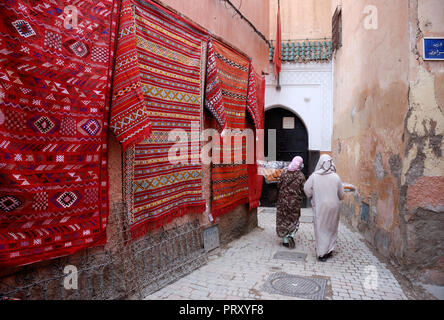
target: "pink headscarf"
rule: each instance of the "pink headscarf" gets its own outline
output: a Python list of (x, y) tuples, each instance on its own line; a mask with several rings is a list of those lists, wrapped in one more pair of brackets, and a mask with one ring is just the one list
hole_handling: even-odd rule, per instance
[(288, 168), (289, 171), (293, 171), (300, 170), (300, 169), (303, 164), (303, 158), (299, 156), (295, 156), (297, 157), (294, 157), (291, 163)]

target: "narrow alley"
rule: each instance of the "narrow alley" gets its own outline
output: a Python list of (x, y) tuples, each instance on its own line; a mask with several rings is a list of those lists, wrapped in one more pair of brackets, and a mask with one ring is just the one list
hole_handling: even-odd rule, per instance
[(39, 300), (45, 301), (134, 300), (148, 308), (157, 304), (177, 316), (177, 310), (168, 305), (221, 303), (238, 300), (246, 307), (249, 303), (290, 304), (340, 300), (443, 301), (444, 297), (444, 0), (0, 0), (0, 302)]
[[(274, 299), (307, 299), (352, 300), (356, 299), (371, 300), (399, 300), (408, 299), (410, 293), (405, 293), (394, 276), (384, 263), (377, 259), (363, 241), (362, 236), (341, 223), (339, 230), (338, 246), (333, 257), (326, 262), (320, 262), (315, 258), (312, 209), (302, 209), (301, 226), (295, 238), (296, 247), (292, 250), (283, 247), (275, 233), (275, 208), (260, 208), (258, 212), (258, 228), (225, 246), (216, 249), (210, 254), (208, 264), (196, 270), (179, 280), (148, 296), (144, 299), (182, 299), (213, 300)], [(308, 278), (312, 283), (302, 284), (299, 291), (290, 277), (274, 285), (266, 284), (277, 275), (285, 275)], [(319, 279), (327, 281), (316, 282)], [(302, 253), (302, 257), (295, 256)]]

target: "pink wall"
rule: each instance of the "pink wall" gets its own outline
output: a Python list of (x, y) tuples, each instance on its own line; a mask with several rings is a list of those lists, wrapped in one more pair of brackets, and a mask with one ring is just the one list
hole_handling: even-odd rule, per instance
[[(269, 50), (268, 46), (253, 30), (247, 23), (238, 16), (232, 17), (235, 13), (233, 9), (223, 1), (219, 0), (163, 0), (162, 3), (169, 6), (208, 30), (213, 34), (223, 38), (227, 42), (240, 50), (253, 59), (255, 69), (259, 74), (261, 71), (268, 73), (268, 60)], [(254, 26), (268, 39), (269, 35), (269, 0), (232, 0), (231, 1)]]
[[(331, 0), (280, 0), (281, 26), (282, 36), (282, 40), (314, 38), (331, 38)], [(278, 4), (278, 0), (268, 0), (270, 3), (270, 39), (275, 40), (276, 38), (276, 21)]]

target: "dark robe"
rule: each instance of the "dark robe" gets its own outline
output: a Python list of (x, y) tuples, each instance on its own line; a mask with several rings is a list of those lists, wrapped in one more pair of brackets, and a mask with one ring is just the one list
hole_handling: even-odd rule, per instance
[(303, 173), (299, 170), (294, 171), (284, 170), (278, 183), (278, 194), (276, 220), (276, 232), (279, 237), (283, 237), (297, 229), (299, 221), (301, 205), (303, 197), (305, 178)]

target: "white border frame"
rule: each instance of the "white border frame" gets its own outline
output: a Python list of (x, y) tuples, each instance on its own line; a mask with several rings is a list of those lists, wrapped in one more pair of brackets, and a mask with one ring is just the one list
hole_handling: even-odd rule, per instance
[(444, 37), (423, 37), (423, 60), (426, 61), (444, 61), (444, 58), (440, 59), (438, 59), (426, 58), (425, 51), (425, 40), (428, 39), (440, 39), (444, 40)]

